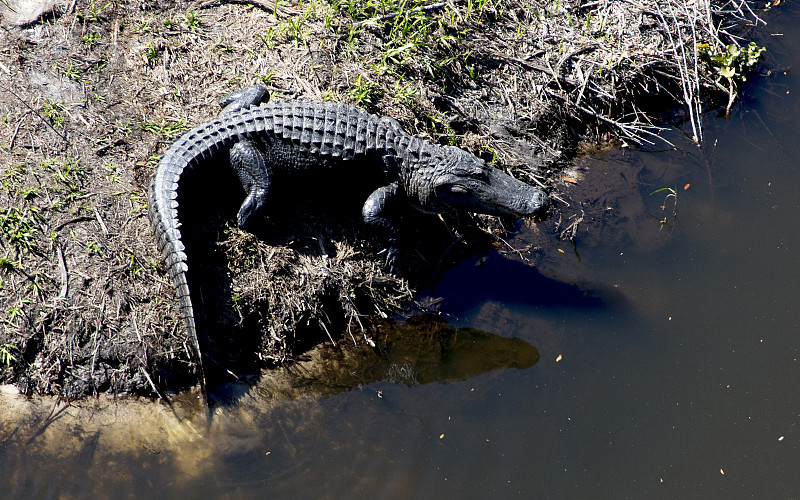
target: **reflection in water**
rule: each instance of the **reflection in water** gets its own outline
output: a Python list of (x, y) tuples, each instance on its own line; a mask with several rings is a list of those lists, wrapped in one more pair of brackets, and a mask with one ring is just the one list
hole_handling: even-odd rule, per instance
[(306, 394), (330, 395), (381, 380), (412, 386), (434, 382), (449, 382), (466, 379), (493, 370), (509, 368), (525, 369), (534, 365), (539, 357), (537, 349), (519, 338), (505, 338), (470, 328), (455, 329), (431, 314), (411, 318), (404, 324), (396, 324), (381, 329), (375, 340), (375, 347), (344, 342), (335, 347), (326, 343), (308, 353), (305, 360), (287, 367), (265, 374), (257, 387), (259, 393), (270, 399), (287, 399)]
[[(220, 491), (235, 492), (253, 479), (254, 466), (264, 460), (263, 480), (274, 479), (304, 468), (305, 461), (320, 449), (352, 449), (337, 436), (324, 434), (328, 397), (380, 381), (416, 386), (433, 382), (448, 383), (507, 368), (528, 369), (540, 359), (537, 349), (519, 338), (505, 338), (469, 328), (457, 329), (432, 316), (419, 316), (401, 325), (390, 325), (379, 330), (373, 347), (344, 342), (337, 346), (327, 344), (316, 347), (293, 365), (265, 374), (255, 386), (229, 386), (227, 393), (236, 404), (230, 405), (218, 401), (209, 421), (196, 395), (182, 394), (167, 402), (133, 398), (102, 397), (67, 404), (54, 398), (26, 398), (7, 385), (0, 394), (0, 471), (0, 489), (6, 498), (44, 497), (71, 493), (81, 496), (98, 495), (104, 498), (131, 491), (139, 494), (192, 491), (192, 484), (216, 484)], [(362, 443), (363, 453), (370, 454), (379, 443)], [(161, 491), (152, 485), (166, 482), (173, 487)]]

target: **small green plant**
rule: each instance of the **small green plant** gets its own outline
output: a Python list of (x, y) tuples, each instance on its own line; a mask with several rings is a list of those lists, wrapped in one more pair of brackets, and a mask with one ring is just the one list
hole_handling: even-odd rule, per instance
[(496, 167), (498, 166), (498, 160), (497, 151), (493, 148), (487, 145), (485, 145), (482, 149), (487, 152), (488, 152), (491, 157), (490, 159), (486, 160), (489, 165)]
[(256, 34), (256, 37), (270, 50), (274, 50), (275, 44), (275, 40), (278, 34), (277, 29), (276, 31), (273, 27), (269, 27), (266, 33), (262, 35), (263, 34)]
[(333, 22), (336, 17), (337, 13), (335, 9), (331, 8), (326, 11), (324, 18), (324, 25), (326, 30), (330, 30), (333, 26)]
[(82, 70), (74, 65), (70, 60), (65, 67), (61, 68), (61, 74), (66, 77), (72, 80), (80, 81), (82, 74)]
[(373, 65), (375, 70), (380, 73), (386, 73), (392, 66), (402, 64), (411, 58), (416, 45), (412, 43), (406, 43), (398, 46), (392, 46), (386, 49), (382, 54), (378, 62)]
[(11, 353), (19, 350), (17, 347), (11, 344), (4, 344), (0, 346), (0, 363), (7, 368), (9, 368), (11, 364), (16, 361), (16, 357)]
[(130, 258), (126, 266), (128, 271), (132, 276), (136, 276), (143, 268), (137, 264), (137, 260), (134, 253), (131, 249), (127, 248), (125, 250), (130, 253)]
[(358, 34), (360, 25), (355, 24), (351, 24), (348, 29), (348, 37), (347, 42), (348, 46), (353, 46), (357, 35)]
[(141, 126), (142, 130), (144, 131), (156, 133), (166, 139), (170, 138), (179, 133), (188, 129), (188, 128), (184, 123), (181, 117), (176, 123), (167, 125), (163, 119), (160, 125), (152, 122), (146, 123)]
[(94, 0), (92, 0), (89, 5), (89, 12), (86, 18), (89, 21), (97, 21), (101, 19), (101, 14), (113, 4), (108, 2), (101, 6), (98, 6)]
[(472, 55), (473, 49), (469, 49), (463, 56), (463, 61), (464, 65), (468, 71), (470, 78), (474, 80), (475, 78), (475, 70), (474, 66), (470, 66), (468, 63), (469, 60)]
[(63, 203), (72, 202), (85, 196), (87, 194), (82, 190), (87, 174), (86, 169), (86, 165), (82, 163), (80, 158), (76, 158), (60, 162), (51, 159), (41, 162), (41, 165), (51, 171), (51, 177), (56, 181), (57, 185), (50, 188), (52, 192), (62, 196), (53, 199), (54, 206)]
[(82, 164), (80, 158), (73, 158), (62, 163), (58, 163), (53, 161), (46, 161), (42, 162), (42, 166), (50, 168), (53, 172), (52, 175), (55, 180), (60, 182), (66, 184), (82, 181), (86, 176), (86, 165)]
[(95, 46), (97, 44), (100, 37), (97, 33), (88, 33), (86, 34), (81, 36), (80, 39), (82, 41), (90, 47), (90, 48)]
[(37, 222), (39, 215), (38, 209), (34, 207), (21, 208), (17, 207), (11, 207), (9, 208), (0, 210), (0, 234), (2, 234), (4, 240), (11, 244), (17, 253), (20, 254), (31, 252), (36, 249), (36, 236), (39, 232), (39, 228)]
[(23, 188), (18, 191), (18, 193), (23, 200), (30, 201), (38, 195), (38, 187), (30, 187), (28, 188)]
[(42, 283), (43, 280), (51, 280), (51, 277), (44, 273), (36, 273), (30, 281), (27, 286), (32, 292), (35, 297), (39, 300), (43, 300), (45, 297), (45, 290)]
[(396, 101), (408, 104), (411, 104), (413, 101), (413, 97), (418, 91), (409, 84), (405, 84), (401, 85), (401, 80), (399, 80), (395, 83), (394, 90), (394, 97)]
[(107, 65), (107, 61), (105, 59), (101, 59), (92, 64), (94, 70), (98, 73), (103, 73), (105, 70)]
[(152, 31), (152, 27), (150, 25), (150, 20), (143, 17), (131, 28), (132, 33), (136, 34), (140, 34), (149, 33)]
[(142, 50), (148, 62), (151, 63), (155, 62), (158, 57), (160, 52), (152, 41)]
[(17, 317), (22, 317), (24, 313), (24, 306), (31, 303), (33, 300), (26, 298), (21, 298), (19, 301), (19, 305), (13, 306), (6, 311), (6, 316), (8, 316), (8, 321), (13, 324)]
[(124, 122), (126, 123), (119, 122), (115, 125), (112, 127), (114, 128), (116, 132), (118, 132), (127, 137), (130, 134), (131, 130), (131, 126), (129, 121)]
[[(523, 38), (527, 33), (530, 27), (527, 27), (523, 28), (522, 22), (518, 22), (515, 37), (516, 40), (519, 40)], [(588, 18), (587, 21), (588, 23)]]
[(356, 105), (367, 105), (372, 103), (377, 91), (374, 84), (370, 82), (360, 74), (359, 74), (353, 86), (348, 91), (351, 97), (354, 101)]
[(185, 22), (187, 29), (191, 32), (201, 32), (202, 19), (197, 15), (195, 11), (191, 10), (185, 14)]
[(763, 47), (758, 47), (755, 42), (751, 42), (746, 46), (741, 47), (735, 44), (730, 44), (720, 51), (714, 50), (707, 44), (698, 44), (697, 47), (698, 56), (707, 62), (711, 67), (715, 68), (720, 75), (730, 80), (738, 79), (745, 82), (747, 75), (758, 62), (761, 56), (767, 49)]
[(233, 87), (238, 88), (242, 87), (241, 83), (243, 79), (243, 75), (235, 75), (225, 81), (226, 85)]
[(653, 195), (662, 192), (667, 192), (665, 197), (664, 202), (661, 207), (662, 210), (664, 210), (669, 199), (669, 198), (673, 198), (675, 208), (677, 204), (677, 191), (673, 188), (668, 187), (664, 187), (654, 191), (649, 194)]
[(21, 265), (19, 261), (15, 261), (5, 257), (0, 258), (0, 271), (9, 274), (21, 268)]
[(54, 126), (64, 127), (65, 122), (64, 112), (67, 108), (63, 102), (53, 102), (46, 98), (41, 110), (42, 114), (49, 119)]
[(268, 71), (266, 75), (262, 76), (260, 79), (262, 83), (266, 86), (271, 86), (275, 76), (275, 71), (271, 70), (269, 71)]
[(306, 17), (304, 15), (293, 18), (287, 18), (285, 31), (297, 42), (304, 45), (307, 45), (306, 36), (303, 30), (306, 21)]
[(122, 178), (119, 174), (119, 169), (116, 165), (112, 164), (108, 164), (103, 166), (104, 171), (105, 169), (107, 179), (111, 182), (116, 183), (122, 182)]
[(101, 255), (102, 257), (103, 252), (102, 248), (97, 242), (93, 241), (89, 241), (86, 245), (86, 249), (89, 255), (95, 254), (97, 255)]
[[(441, 136), (446, 136), (449, 145), (456, 146), (458, 142), (458, 138), (454, 129), (445, 120), (445, 115), (438, 112), (436, 112), (432, 115), (427, 115), (429, 122), (434, 134)], [(442, 126), (444, 130), (441, 130)]]

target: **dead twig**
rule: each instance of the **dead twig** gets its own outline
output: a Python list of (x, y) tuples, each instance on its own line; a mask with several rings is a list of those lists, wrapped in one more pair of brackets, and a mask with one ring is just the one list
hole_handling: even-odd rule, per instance
[(56, 245), (56, 249), (59, 267), (60, 274), (60, 278), (62, 285), (58, 295), (58, 299), (66, 299), (68, 292), (68, 274), (66, 264), (61, 246), (62, 245)]
[(153, 381), (148, 372), (144, 367), (140, 367), (139, 370), (144, 375), (152, 389), (159, 399), (163, 399), (169, 402), (169, 398), (161, 392)]
[(11, 138), (8, 145), (8, 150), (11, 151), (13, 150), (17, 136), (26, 116), (32, 112), (32, 110), (26, 110), (20, 117)]
[(96, 220), (97, 220), (105, 236), (108, 236), (109, 232), (107, 227), (104, 222), (99, 212), (96, 207), (93, 207), (94, 212)]

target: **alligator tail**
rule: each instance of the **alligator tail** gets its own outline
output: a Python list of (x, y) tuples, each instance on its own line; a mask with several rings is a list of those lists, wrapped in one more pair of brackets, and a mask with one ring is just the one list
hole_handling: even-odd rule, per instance
[(239, 135), (253, 134), (252, 116), (246, 110), (239, 121), (240, 127), (224, 127), (216, 120), (191, 130), (175, 142), (165, 153), (158, 165), (149, 185), (148, 198), (148, 209), (150, 222), (177, 296), (180, 311), (186, 327), (187, 337), (197, 369), (200, 386), (204, 402), (208, 402), (205, 376), (187, 275), (188, 268), (185, 247), (181, 239), (180, 222), (178, 218), (178, 185), (183, 174), (222, 150), (229, 149)]

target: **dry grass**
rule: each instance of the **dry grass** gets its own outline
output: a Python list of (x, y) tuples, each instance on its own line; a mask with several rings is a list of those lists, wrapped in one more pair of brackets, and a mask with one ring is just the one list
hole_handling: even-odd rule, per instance
[[(0, 366), (0, 380), (15, 382), (24, 392), (47, 392), (72, 397), (98, 392), (157, 394), (194, 384), (182, 325), (145, 216), (144, 189), (158, 157), (179, 132), (218, 113), (216, 102), (232, 91), (258, 82), (269, 87), (274, 99), (323, 99), (354, 103), (399, 120), (407, 130), (437, 142), (462, 146), (533, 184), (549, 187), (561, 163), (572, 157), (580, 140), (652, 141), (659, 124), (651, 117), (684, 102), (694, 136), (702, 140), (701, 118), (712, 91), (735, 95), (736, 87), (696, 54), (698, 41), (719, 52), (757, 19), (743, 1), (675, 0), (573, 1), (457, 0), (427, 5), (398, 1), (345, 0), (282, 2), (197, 1), (188, 6), (135, 1), (72, 1), (67, 9), (27, 28), (0, 30), (0, 182), (0, 323), (0, 344), (7, 366)], [(207, 350), (225, 373), (250, 372), (287, 359), (309, 338), (363, 339), (371, 317), (390, 315), (412, 296), (406, 280), (385, 273), (369, 237), (358, 230), (357, 217), (308, 223), (313, 213), (282, 213), (258, 237), (225, 226), (230, 205), (187, 232), (199, 256), (195, 278)], [(430, 225), (457, 241), (444, 257), (432, 253), (418, 257), (427, 274), (441, 268), (481, 232), (500, 227), (497, 220), (463, 216), (433, 220)], [(432, 229), (416, 233), (412, 226), (410, 240), (427, 242)], [(236, 202), (236, 190), (222, 204)], [(225, 168), (208, 174), (223, 177)]]

